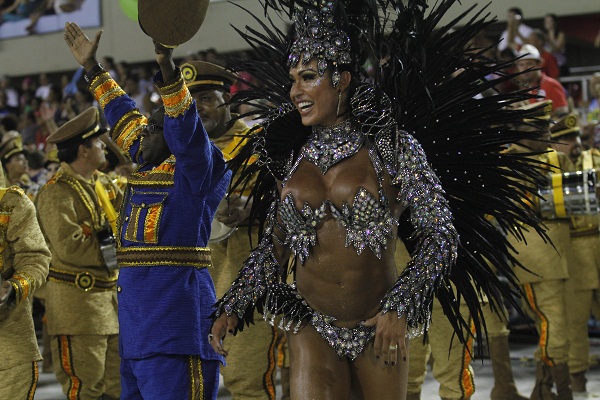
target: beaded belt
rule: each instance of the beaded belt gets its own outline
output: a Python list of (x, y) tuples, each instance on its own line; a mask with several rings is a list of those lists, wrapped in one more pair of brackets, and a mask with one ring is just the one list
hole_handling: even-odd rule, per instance
[(207, 268), (212, 266), (210, 248), (206, 247), (148, 246), (150, 247), (122, 247), (117, 249), (117, 261), (120, 268), (130, 267), (171, 266), (188, 266), (196, 268)]
[(48, 278), (48, 280), (59, 282), (72, 284), (82, 290), (87, 291), (94, 289), (99, 290), (111, 290), (117, 285), (117, 278), (105, 279), (99, 278), (86, 271), (78, 273), (50, 268)]

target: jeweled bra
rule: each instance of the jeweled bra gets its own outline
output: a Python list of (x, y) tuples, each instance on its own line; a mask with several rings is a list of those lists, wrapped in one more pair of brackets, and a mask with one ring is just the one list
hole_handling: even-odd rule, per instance
[[(376, 152), (369, 147), (369, 154), (379, 182), (378, 198), (361, 186), (354, 197), (352, 205), (345, 203), (340, 210), (330, 200), (326, 200), (317, 208), (313, 210), (306, 202), (301, 210), (297, 210), (292, 194), (288, 193), (279, 204), (279, 213), (282, 223), (281, 227), (285, 234), (284, 244), (289, 246), (302, 265), (309, 256), (310, 248), (317, 244), (317, 227), (329, 211), (334, 219), (347, 230), (345, 247), (353, 246), (359, 255), (368, 246), (378, 258), (381, 258), (382, 249), (386, 249), (388, 239), (393, 237), (393, 227), (398, 225), (398, 219), (391, 213), (388, 200), (383, 190), (384, 168)], [(357, 153), (365, 143), (365, 135), (355, 128), (354, 121), (350, 119), (330, 127), (315, 127), (312, 134), (301, 151), (299, 156), (282, 183), (283, 188), (303, 159), (307, 160), (318, 166), (324, 175), (333, 165)]]

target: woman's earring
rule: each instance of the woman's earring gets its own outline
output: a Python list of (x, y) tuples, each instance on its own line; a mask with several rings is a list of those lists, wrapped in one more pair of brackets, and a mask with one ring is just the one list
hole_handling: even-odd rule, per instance
[(337, 105), (336, 116), (340, 117), (340, 111), (341, 95), (341, 91), (338, 91), (338, 100)]

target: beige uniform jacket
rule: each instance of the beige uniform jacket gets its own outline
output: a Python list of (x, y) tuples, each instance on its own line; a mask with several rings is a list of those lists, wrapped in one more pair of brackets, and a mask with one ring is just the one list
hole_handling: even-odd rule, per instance
[(87, 180), (77, 173), (66, 163), (62, 163), (56, 175), (43, 186), (36, 198), (36, 203), (40, 226), (52, 253), (51, 270), (47, 285), (46, 308), (49, 335), (71, 335), (86, 334), (109, 335), (118, 333), (116, 285), (107, 290), (93, 287), (86, 291), (76, 284), (52, 278), (52, 271), (70, 274), (90, 274), (97, 281), (115, 283), (118, 272), (108, 270), (103, 260), (97, 235), (98, 231), (107, 224), (106, 217), (100, 206), (94, 187), (96, 181), (100, 178), (117, 212), (122, 198), (122, 193), (106, 174), (96, 172), (92, 180)]
[[(546, 227), (546, 232), (555, 247), (545, 241), (530, 227), (528, 231), (522, 230), (525, 240), (518, 241), (510, 234), (509, 239), (517, 252), (517, 258), (531, 273), (521, 268), (515, 268), (515, 273), (521, 284), (541, 282), (547, 280), (565, 279), (569, 278), (568, 266), (572, 261), (572, 253), (569, 226), (569, 219), (543, 220)], [(575, 171), (575, 166), (564, 153), (557, 152), (560, 169), (564, 172)], [(517, 145), (512, 145), (507, 153), (518, 153), (531, 152), (527, 148)], [(549, 159), (547, 154), (533, 156), (544, 162), (548, 163)]]
[(0, 241), (1, 261), (0, 270), (3, 279), (9, 280), (13, 286), (16, 295), (14, 307), (0, 309), (0, 347), (3, 357), (0, 363), (0, 370), (7, 369), (23, 364), (41, 360), (35, 333), (31, 310), (32, 293), (46, 281), (50, 259), (50, 253), (45, 243), (36, 218), (36, 211), (33, 204), (22, 190), (16, 187), (1, 190), (6, 192), (0, 201)]

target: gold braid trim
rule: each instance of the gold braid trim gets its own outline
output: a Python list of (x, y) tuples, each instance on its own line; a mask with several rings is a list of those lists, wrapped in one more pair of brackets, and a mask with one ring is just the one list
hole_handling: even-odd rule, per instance
[(127, 156), (131, 158), (129, 152), (132, 145), (138, 138), (141, 132), (143, 125), (147, 123), (147, 118), (141, 114), (140, 114), (138, 109), (133, 109), (122, 116), (112, 129), (112, 136), (114, 141), (120, 148), (126, 152)]
[(31, 288), (35, 280), (30, 276), (26, 274), (22, 273), (15, 273), (11, 279), (10, 283), (15, 290), (16, 294), (16, 303), (18, 304), (28, 297), (31, 292)]
[(118, 84), (112, 78), (109, 73), (105, 72), (98, 75), (92, 82), (90, 86), (90, 90), (102, 108), (104, 109), (107, 104), (112, 100), (118, 97), (125, 96), (126, 94)]
[(81, 184), (78, 180), (68, 175), (63, 173), (60, 177), (60, 181), (63, 182), (72, 188), (77, 194), (83, 203), (85, 207), (88, 211), (92, 220), (93, 227), (95, 230), (99, 230), (102, 227), (103, 223), (101, 216), (96, 213), (95, 210), (101, 210), (100, 206), (95, 204), (89, 193), (85, 191), (85, 190)]
[(136, 267), (140, 266), (144, 267), (155, 266), (187, 266), (197, 268), (207, 268), (212, 266), (210, 248), (206, 247), (183, 247), (161, 246), (153, 246), (151, 247), (122, 247), (117, 249), (117, 258), (119, 267)]
[(158, 166), (151, 170), (145, 171), (134, 172), (128, 182), (132, 186), (173, 186), (174, 182), (173, 178), (175, 170), (175, 157), (171, 155), (170, 157)]
[(174, 93), (170, 94), (166, 94), (161, 90), (162, 97), (165, 108), (165, 112), (169, 117), (176, 118), (184, 113), (190, 106), (193, 100), (191, 94), (186, 86), (182, 85), (178, 91)]
[(178, 86), (183, 84), (183, 78), (180, 73), (179, 76), (175, 79), (173, 83), (168, 83), (163, 85), (158, 88), (162, 91), (166, 92), (175, 90)]

